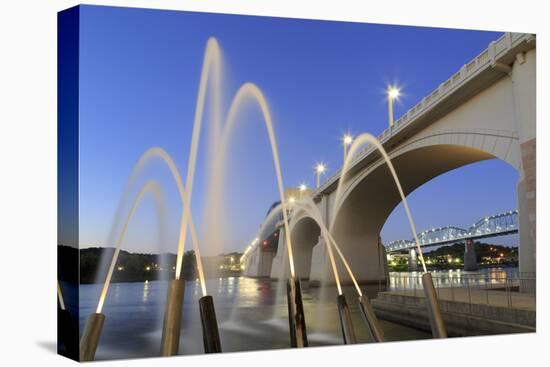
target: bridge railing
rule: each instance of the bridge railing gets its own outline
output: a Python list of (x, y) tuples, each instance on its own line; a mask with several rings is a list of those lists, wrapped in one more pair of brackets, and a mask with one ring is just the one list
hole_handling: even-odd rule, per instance
[[(448, 274), (432, 273), (433, 281), (440, 301), (448, 301), (466, 303), (471, 311), (474, 306), (482, 305), (500, 307), (512, 309), (535, 310), (536, 304), (536, 273), (519, 273), (511, 275), (499, 272), (491, 273), (463, 273), (457, 272)], [(390, 274), (386, 279), (386, 289), (398, 294), (415, 297), (423, 297), (422, 274)]]

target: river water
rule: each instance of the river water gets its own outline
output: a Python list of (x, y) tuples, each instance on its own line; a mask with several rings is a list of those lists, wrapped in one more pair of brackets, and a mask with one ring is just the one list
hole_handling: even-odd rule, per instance
[[(207, 280), (207, 290), (214, 298), (223, 352), (230, 352), (289, 348), (289, 338), (286, 296), (284, 291), (285, 283), (273, 280), (236, 277)], [(168, 281), (152, 281), (135, 283), (112, 283), (103, 312), (107, 316), (96, 355), (97, 360), (128, 358), (154, 357), (159, 355), (162, 324)], [(342, 345), (342, 339), (336, 305), (336, 290), (331, 287), (309, 287), (308, 282), (302, 282), (303, 296), (309, 346)], [(202, 354), (203, 350), (198, 301), (201, 296), (199, 283), (195, 281), (186, 282), (180, 349), (180, 354)], [(82, 331), (87, 317), (94, 312), (101, 288), (100, 284), (80, 285), (80, 330)], [(388, 340), (393, 341), (425, 339), (432, 336), (428, 333), (382, 320), (382, 327)], [(344, 293), (350, 306), (358, 341), (362, 343), (371, 342), (359, 312), (355, 290), (350, 286), (344, 286)], [(390, 289), (411, 286), (406, 280), (415, 273), (390, 273)], [(374, 298), (382, 285), (371, 285), (362, 287), (369, 297)], [(490, 270), (505, 274), (515, 271), (508, 269)], [(461, 276), (467, 272), (455, 272), (456, 276)]]

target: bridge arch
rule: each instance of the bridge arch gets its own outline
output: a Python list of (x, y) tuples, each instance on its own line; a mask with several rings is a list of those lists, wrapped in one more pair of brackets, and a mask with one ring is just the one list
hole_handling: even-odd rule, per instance
[(292, 222), (290, 228), (290, 237), (293, 245), (295, 266), (297, 276), (302, 279), (309, 279), (311, 269), (313, 248), (318, 244), (321, 233), (321, 229), (315, 219), (307, 215), (301, 215), (297, 220)]
[[(380, 279), (384, 276), (384, 268), (380, 261), (380, 233), (389, 216), (401, 200), (390, 172), (384, 161), (381, 159), (367, 169), (351, 176), (345, 184), (345, 188), (342, 194), (342, 198), (332, 212), (334, 216), (332, 233), (340, 245), (354, 272), (360, 280), (365, 281)], [(389, 153), (405, 194), (409, 194), (424, 184), (447, 172), (473, 163), (491, 159), (501, 159), (516, 169), (520, 169), (519, 159), (516, 152), (517, 136), (509, 132), (480, 129), (468, 131), (439, 131), (414, 138)], [(414, 217), (414, 208), (411, 209)]]

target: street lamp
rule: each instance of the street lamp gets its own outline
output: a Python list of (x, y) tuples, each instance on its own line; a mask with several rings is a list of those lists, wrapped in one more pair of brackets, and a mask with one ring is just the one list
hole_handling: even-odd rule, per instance
[(398, 88), (391, 86), (389, 86), (387, 90), (388, 98), (388, 103), (389, 123), (389, 127), (392, 128), (394, 124), (393, 111), (393, 101), (397, 99), (398, 98), (400, 94), (400, 90)]
[(320, 175), (324, 173), (326, 169), (326, 166), (322, 163), (318, 163), (316, 167), (317, 183), (317, 188), (321, 187), (320, 186)]
[(352, 144), (353, 140), (353, 137), (349, 134), (345, 134), (342, 138), (344, 151), (344, 162), (346, 161), (348, 152), (348, 146)]

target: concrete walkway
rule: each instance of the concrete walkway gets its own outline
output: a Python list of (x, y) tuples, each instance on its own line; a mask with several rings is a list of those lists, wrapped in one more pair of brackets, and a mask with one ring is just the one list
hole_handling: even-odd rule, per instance
[[(449, 287), (447, 288), (436, 288), (438, 296), (440, 301), (445, 301), (460, 302), (479, 305), (487, 305), (491, 306), (532, 311), (536, 311), (536, 297), (534, 294), (522, 293), (511, 291), (474, 288), (463, 288)], [(413, 289), (409, 290), (395, 290), (383, 292), (387, 294), (419, 297), (423, 298), (424, 294), (423, 289)]]

